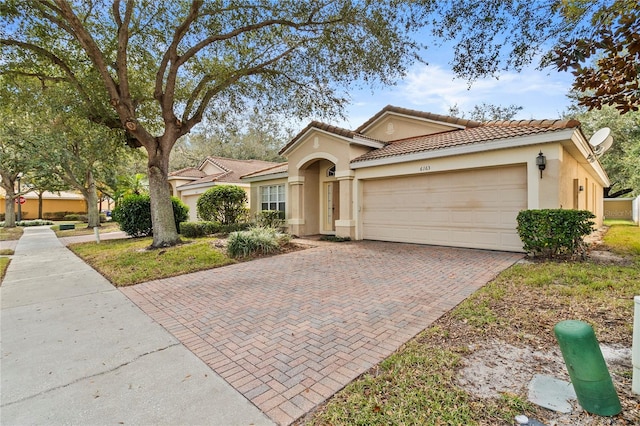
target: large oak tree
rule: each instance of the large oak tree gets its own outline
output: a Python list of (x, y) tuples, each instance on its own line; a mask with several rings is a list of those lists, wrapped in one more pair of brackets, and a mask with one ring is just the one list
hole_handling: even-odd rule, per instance
[(63, 82), (74, 88), (78, 102), (91, 120), (113, 128), (123, 129), (131, 146), (144, 148), (147, 154), (154, 238), (152, 246), (157, 247), (175, 244), (179, 239), (174, 223), (167, 178), (169, 155), (176, 141), (200, 122), (209, 110), (211, 120), (226, 121), (236, 112), (252, 108), (265, 114), (273, 111), (298, 117), (327, 116), (340, 112), (347, 101), (344, 89), (355, 83), (389, 83), (404, 73), (408, 65), (418, 59), (419, 46), (411, 39), (411, 32), (425, 23), (429, 9), (414, 2), (326, 0), (184, 1), (161, 2), (153, 0), (99, 1), (30, 0), (5, 2), (0, 8), (2, 72)]

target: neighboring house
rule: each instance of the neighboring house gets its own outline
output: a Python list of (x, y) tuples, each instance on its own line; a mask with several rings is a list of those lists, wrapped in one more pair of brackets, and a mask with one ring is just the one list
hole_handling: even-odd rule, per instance
[(197, 221), (197, 199), (205, 192), (216, 185), (237, 185), (246, 190), (251, 203), (250, 184), (242, 181), (240, 176), (277, 165), (278, 163), (256, 160), (239, 160), (221, 157), (209, 156), (201, 162), (197, 168), (186, 168), (170, 173), (168, 178), (172, 191), (172, 195), (181, 199), (189, 208), (190, 221)]
[[(87, 214), (87, 202), (80, 193), (65, 191), (59, 192), (44, 192), (42, 198), (42, 215), (44, 219), (61, 219), (64, 214)], [(22, 219), (27, 220), (38, 219), (39, 203), (38, 195), (33, 191), (23, 195), (25, 202), (21, 206), (21, 211)], [(5, 215), (5, 191), (0, 189), (0, 214)], [(17, 215), (18, 210), (16, 205), (15, 211)]]
[[(354, 131), (313, 121), (279, 152), (288, 159), (288, 163), (245, 175), (242, 179), (251, 185), (252, 213), (275, 206), (285, 210), (289, 232), (295, 235), (330, 234), (359, 240), (366, 239), (512, 251), (522, 251), (522, 243), (516, 231), (516, 216), (520, 210), (555, 208), (591, 210), (596, 216), (596, 224), (601, 227), (603, 216), (603, 187), (609, 186), (609, 179), (576, 121), (544, 120), (478, 122), (388, 106)], [(543, 156), (545, 165), (542, 172), (538, 165)]]

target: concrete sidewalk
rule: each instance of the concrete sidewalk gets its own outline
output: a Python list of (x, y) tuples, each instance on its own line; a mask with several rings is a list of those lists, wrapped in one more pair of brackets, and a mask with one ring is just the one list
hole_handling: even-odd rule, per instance
[(232, 425), (273, 425), (269, 419), (171, 335), (141, 311), (100, 275), (63, 246), (48, 227), (27, 228), (18, 244), (0, 291), (1, 304), (0, 423), (4, 425), (42, 424), (53, 425), (57, 424)]

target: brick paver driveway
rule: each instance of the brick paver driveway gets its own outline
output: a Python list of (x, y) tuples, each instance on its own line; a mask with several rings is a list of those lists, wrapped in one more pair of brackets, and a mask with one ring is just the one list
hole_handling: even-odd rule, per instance
[(121, 290), (148, 314), (162, 325), (227, 381), (279, 424), (290, 424), (329, 397), (359, 375), (388, 356), (404, 343), (505, 269), (521, 258), (520, 254), (405, 244), (373, 242), (353, 242), (322, 245), (311, 249), (128, 287)]

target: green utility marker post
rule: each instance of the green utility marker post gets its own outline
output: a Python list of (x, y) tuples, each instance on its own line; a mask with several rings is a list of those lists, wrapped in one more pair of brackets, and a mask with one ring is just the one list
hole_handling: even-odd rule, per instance
[(605, 416), (611, 416), (619, 414), (622, 410), (620, 402), (592, 327), (585, 322), (574, 320), (558, 322), (554, 328), (554, 332), (559, 343), (568, 372), (579, 402), (583, 409), (590, 413)]

